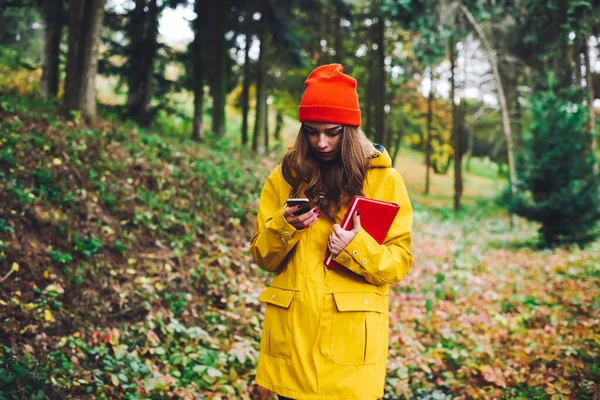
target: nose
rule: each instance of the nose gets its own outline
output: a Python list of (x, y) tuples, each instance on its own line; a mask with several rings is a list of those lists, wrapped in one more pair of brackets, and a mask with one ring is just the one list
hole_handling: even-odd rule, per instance
[(323, 150), (327, 147), (328, 143), (327, 141), (327, 137), (325, 133), (320, 133), (319, 135), (319, 139), (317, 144), (319, 149)]

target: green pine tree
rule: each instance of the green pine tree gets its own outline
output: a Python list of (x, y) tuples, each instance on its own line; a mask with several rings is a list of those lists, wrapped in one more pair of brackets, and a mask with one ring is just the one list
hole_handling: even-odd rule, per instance
[(531, 107), (532, 111), (531, 136), (523, 159), (521, 194), (512, 199), (507, 192), (505, 199), (509, 210), (527, 219), (542, 223), (539, 231), (546, 244), (550, 246), (560, 244), (589, 242), (598, 236), (597, 223), (600, 217), (599, 184), (598, 177), (593, 170), (598, 157), (590, 151), (591, 136), (586, 127), (587, 107), (579, 100), (583, 98), (579, 88), (556, 90), (556, 79), (550, 75), (548, 90), (538, 92), (533, 96)]

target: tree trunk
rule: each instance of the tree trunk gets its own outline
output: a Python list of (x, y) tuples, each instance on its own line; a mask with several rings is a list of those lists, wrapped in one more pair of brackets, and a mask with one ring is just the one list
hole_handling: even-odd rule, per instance
[(466, 168), (465, 166), (466, 172), (471, 172), (471, 162), (473, 155), (472, 155), (474, 143), (474, 134), (470, 129), (469, 132), (467, 145), (467, 148), (465, 154), (467, 155)]
[(266, 87), (266, 81), (267, 69), (266, 60), (269, 48), (269, 34), (262, 20), (259, 29), (260, 51), (258, 65), (256, 96), (256, 112), (254, 132), (253, 143), (253, 150), (258, 154), (264, 154), (266, 150), (264, 146), (265, 140), (265, 123), (266, 101), (267, 94)]
[(578, 38), (573, 45), (573, 55), (575, 67), (575, 85), (581, 88), (582, 84), (581, 63), (581, 54), (583, 46), (583, 41)]
[[(597, 155), (597, 136), (595, 130), (595, 117), (596, 119), (594, 104), (595, 97), (591, 71), (590, 60), (589, 35), (586, 35), (584, 39), (584, 57), (586, 76), (586, 86), (588, 97), (588, 111), (589, 115), (588, 122), (589, 131), (592, 136), (591, 150), (596, 157)], [(595, 172), (598, 173), (599, 169), (598, 162), (595, 162)]]
[(519, 100), (520, 95), (519, 94), (518, 85), (516, 85), (515, 90), (515, 111), (514, 116), (515, 114), (514, 120), (516, 128), (515, 135), (515, 147), (519, 150), (523, 150), (523, 115), (522, 108), (521, 104)]
[(141, 125), (146, 127), (150, 126), (152, 119), (151, 103), (154, 71), (154, 61), (156, 57), (157, 47), (158, 21), (158, 11), (157, 0), (150, 0), (148, 15), (148, 23), (145, 31), (143, 49), (144, 48), (141, 68), (139, 72), (141, 81), (139, 88), (139, 112), (137, 120)]
[(136, 119), (139, 114), (141, 101), (139, 88), (142, 79), (140, 72), (142, 65), (144, 40), (145, 36), (146, 14), (145, 9), (147, 5), (147, 0), (135, 0), (135, 8), (131, 11), (131, 15), (128, 22), (128, 33), (130, 41), (127, 51), (127, 75), (128, 90), (126, 106), (127, 110), (127, 116)]
[(49, 0), (43, 3), (43, 8), (45, 24), (44, 42), (42, 60), (43, 69), (41, 82), (40, 84), (42, 96), (48, 98), (56, 98), (58, 94), (59, 78), (59, 59), (62, 27), (63, 23), (63, 0)]
[(395, 165), (396, 160), (398, 155), (400, 151), (400, 148), (402, 136), (401, 134), (398, 134), (395, 138), (393, 153), (391, 157), (392, 161), (392, 165)]
[[(249, 50), (252, 42), (250, 33), (248, 31), (246, 34), (245, 49), (244, 68), (243, 85), (242, 100), (243, 104), (242, 115), (242, 137), (241, 139), (242, 145), (246, 146), (248, 142), (248, 123), (249, 107), (249, 103), (250, 73), (250, 67)], [(248, 15), (247, 18), (251, 18)]]
[(278, 107), (276, 113), (276, 122), (274, 134), (274, 139), (277, 141), (281, 141), (281, 130), (283, 126), (283, 111), (281, 107)]
[[(369, 72), (368, 77), (366, 90), (365, 113), (364, 130), (369, 138), (373, 140), (375, 139), (373, 130), (374, 125), (373, 121), (374, 119), (373, 106), (375, 94), (374, 86), (375, 86), (374, 78), (374, 74)], [(375, 63), (374, 56), (367, 54), (369, 59), (368, 64), (367, 71), (372, 71)]]
[[(264, 125), (264, 131), (265, 131), (264, 135), (265, 143), (264, 141), (265, 150), (268, 154), (269, 148), (269, 106), (268, 101), (265, 101), (265, 105), (264, 118), (265, 118)], [(267, 95), (267, 100), (268, 98), (268, 88), (266, 89)]]
[(157, 41), (159, 8), (156, 0), (136, 0), (128, 25), (128, 31), (130, 42), (128, 49), (128, 78), (127, 115), (135, 120), (142, 126), (150, 126), (152, 119), (151, 103), (153, 88), (154, 64), (158, 47)]
[(395, 141), (393, 149), (393, 155), (391, 156), (392, 160), (392, 166), (394, 166), (398, 155), (399, 154), (401, 142), (403, 134), (399, 131), (401, 130), (399, 128), (395, 137)]
[[(570, 47), (566, 42), (560, 45), (561, 50), (553, 57), (553, 67), (555, 75), (557, 79), (558, 84), (558, 88), (567, 88), (573, 84), (573, 74), (570, 53)], [(577, 82), (577, 86), (581, 86), (581, 82)]]
[[(475, 134), (471, 131), (468, 137), (468, 142), (466, 154), (468, 155), (466, 166), (466, 171), (470, 173), (470, 163), (473, 156), (474, 138)], [(483, 105), (471, 116), (471, 122), (477, 121), (483, 114), (487, 106)], [(482, 99), (479, 99), (480, 104)]]
[(197, 16), (193, 23), (194, 33), (194, 40), (192, 44), (193, 54), (193, 78), (194, 104), (194, 111), (192, 133), (192, 139), (198, 141), (205, 141), (203, 119), (204, 87), (205, 71), (204, 65), (205, 63), (205, 44), (206, 44), (204, 32), (205, 26), (206, 14), (201, 1), (195, 1), (195, 11)]
[(455, 100), (456, 85), (455, 80), (456, 57), (455, 50), (455, 44), (453, 36), (450, 36), (449, 43), (449, 50), (451, 70), (450, 81), (450, 98), (452, 114), (452, 128), (451, 128), (454, 151), (454, 208), (456, 212), (461, 209), (462, 183), (461, 164), (462, 158), (461, 139), (460, 129)]
[[(376, 51), (377, 63), (377, 81), (375, 95), (375, 141), (387, 147), (390, 147), (385, 132), (385, 97), (386, 90), (385, 86), (384, 43), (385, 22), (382, 13), (380, 13), (376, 27), (376, 43), (378, 47)], [(382, 1), (378, 1), (379, 6)]]
[(484, 47), (487, 58), (491, 65), (495, 83), (501, 108), (503, 129), (507, 145), (507, 154), (510, 180), (512, 193), (516, 195), (517, 191), (516, 181), (517, 182), (516, 170), (514, 158), (514, 148), (511, 130), (510, 119), (506, 99), (504, 92), (496, 58), (494, 54), (493, 50), (488, 42), (482, 29), (468, 9), (462, 3), (458, 2), (456, 4), (466, 17), (474, 28)]
[(226, 27), (227, 13), (229, 9), (229, 0), (224, 0), (217, 3), (216, 22), (215, 52), (216, 54), (214, 59), (216, 72), (216, 80), (213, 95), (212, 129), (218, 137), (223, 137), (225, 129), (225, 106), (227, 87), (228, 73), (227, 56), (228, 58), (227, 47), (227, 42), (225, 37)]
[(428, 97), (427, 108), (427, 131), (425, 141), (425, 159), (426, 171), (425, 190), (424, 194), (429, 194), (430, 188), (431, 146), (432, 126), (432, 113), (434, 94), (434, 83), (433, 64), (430, 68), (430, 89)]
[(335, 24), (334, 32), (335, 38), (334, 36), (335, 44), (336, 58), (336, 62), (340, 63), (340, 64), (344, 65), (344, 50), (342, 28), (342, 18), (343, 20), (342, 12), (342, 8), (341, 4), (337, 3), (335, 9), (336, 10), (334, 18), (334, 26)]
[[(327, 52), (323, 50), (322, 40), (325, 40), (327, 43), (327, 34), (326, 30), (327, 26), (327, 20), (328, 14), (326, 8), (326, 3), (318, 1), (319, 11), (319, 24), (318, 53), (318, 65), (324, 65), (329, 63), (329, 58)], [(329, 43), (326, 44), (329, 46)]]
[(72, 110), (81, 110), (84, 117), (91, 122), (96, 118), (96, 100), (95, 81), (97, 70), (97, 62), (100, 39), (100, 34), (104, 12), (105, 0), (72, 0), (70, 5), (69, 20), (68, 48), (63, 108), (63, 112), (68, 116)]

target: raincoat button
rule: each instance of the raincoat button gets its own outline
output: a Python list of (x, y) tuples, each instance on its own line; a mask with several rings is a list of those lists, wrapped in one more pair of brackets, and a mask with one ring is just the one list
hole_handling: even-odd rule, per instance
[(289, 236), (289, 232), (286, 231), (285, 234), (287, 236)]
[(370, 302), (367, 300), (365, 300), (364, 303), (367, 304)]
[(354, 253), (354, 255), (358, 255), (358, 251), (354, 251), (353, 255)]
[(363, 264), (366, 264), (367, 262), (366, 258), (364, 261), (363, 259)]

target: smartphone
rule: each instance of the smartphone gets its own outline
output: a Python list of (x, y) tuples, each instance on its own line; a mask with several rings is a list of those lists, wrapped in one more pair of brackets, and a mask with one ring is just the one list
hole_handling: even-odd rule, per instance
[(302, 206), (302, 208), (294, 213), (292, 214), (296, 216), (301, 215), (309, 211), (313, 208), (308, 198), (288, 198), (287, 201), (287, 206), (291, 208), (300, 205)]

